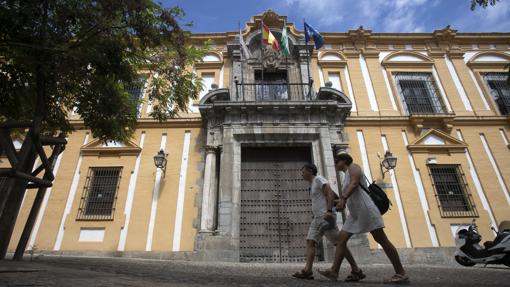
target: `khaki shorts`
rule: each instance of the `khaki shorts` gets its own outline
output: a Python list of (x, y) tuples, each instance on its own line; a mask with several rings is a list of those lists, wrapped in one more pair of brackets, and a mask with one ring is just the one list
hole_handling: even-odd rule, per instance
[(329, 229), (325, 230), (324, 229), (325, 226), (329, 225), (327, 221), (326, 221), (321, 217), (314, 217), (310, 225), (306, 239), (316, 241), (314, 242), (319, 243), (323, 236), (327, 236), (326, 237), (330, 242), (335, 243), (339, 236), (339, 230), (336, 224), (333, 229)]

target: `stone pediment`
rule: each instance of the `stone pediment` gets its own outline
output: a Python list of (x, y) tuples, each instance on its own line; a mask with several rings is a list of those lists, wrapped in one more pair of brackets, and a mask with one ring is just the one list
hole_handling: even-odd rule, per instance
[(489, 52), (481, 52), (473, 56), (467, 65), (473, 68), (498, 68), (505, 69), (509, 65), (510, 61), (510, 55), (502, 52), (491, 51)]
[(424, 66), (431, 67), (434, 62), (432, 59), (427, 56), (417, 52), (411, 51), (399, 51), (390, 54), (385, 57), (382, 61), (382, 65), (387, 67), (391, 67)]
[(102, 155), (113, 155), (117, 156), (126, 155), (138, 155), (142, 149), (138, 145), (131, 141), (124, 142), (120, 142), (110, 141), (105, 142), (98, 139), (96, 139), (81, 147), (80, 151), (84, 155), (93, 155), (97, 156)]
[(430, 129), (412, 143), (407, 147), (410, 151), (415, 152), (424, 152), (428, 153), (443, 152), (464, 152), (466, 147), (467, 147), (466, 143), (450, 135), (439, 130), (434, 129)]
[[(254, 32), (260, 32), (261, 27), (263, 21), (266, 26), (281, 31), (283, 25), (287, 20), (287, 16), (278, 15), (277, 13), (269, 9), (263, 13), (255, 16), (251, 18), (249, 22), (247, 22), (245, 27), (242, 32), (244, 36), (250, 34)], [(287, 26), (288, 30), (290, 36), (297, 37), (302, 37), (303, 32), (298, 30), (292, 22), (287, 22)]]

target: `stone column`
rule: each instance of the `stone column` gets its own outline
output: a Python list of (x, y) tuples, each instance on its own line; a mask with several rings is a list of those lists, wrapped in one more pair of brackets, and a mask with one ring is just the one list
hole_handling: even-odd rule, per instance
[(214, 231), (215, 227), (215, 220), (217, 201), (217, 197), (216, 160), (216, 155), (217, 149), (215, 146), (207, 145), (205, 148), (206, 152), (205, 167), (204, 175), (203, 194), (202, 203), (201, 226), (200, 233), (210, 233)]

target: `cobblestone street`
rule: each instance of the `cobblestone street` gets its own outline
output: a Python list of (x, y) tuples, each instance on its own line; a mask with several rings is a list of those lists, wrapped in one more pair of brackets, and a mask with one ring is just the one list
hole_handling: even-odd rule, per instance
[[(387, 264), (365, 265), (361, 266), (368, 277), (360, 283), (329, 282), (316, 273), (315, 280), (304, 281), (292, 278), (290, 274), (302, 268), (303, 264), (258, 264), (236, 263), (216, 263), (110, 258), (53, 257), (47, 256), (34, 261), (15, 262), (6, 260), (0, 262), (0, 286), (71, 286), (75, 287), (86, 286), (205, 286), (335, 286), (339, 285), (362, 286), (382, 286), (382, 278), (393, 275), (391, 266)], [(507, 286), (510, 281), (510, 268), (495, 266), (466, 268), (458, 266), (446, 266), (415, 265), (406, 267), (412, 281), (411, 286)], [(343, 266), (341, 278), (345, 277), (347, 273), (347, 266)], [(325, 263), (316, 264), (315, 268), (330, 266)]]

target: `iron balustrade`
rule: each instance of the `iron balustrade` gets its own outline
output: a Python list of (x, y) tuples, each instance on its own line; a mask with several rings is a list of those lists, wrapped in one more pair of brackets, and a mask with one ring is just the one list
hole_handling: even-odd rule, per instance
[(93, 167), (89, 169), (79, 207), (77, 219), (80, 220), (113, 220), (118, 189), (120, 182), (122, 167)]
[(249, 101), (247, 102), (256, 101), (290, 101), (311, 100), (312, 98), (313, 90), (311, 89), (312, 83), (297, 83), (275, 82), (242, 83), (238, 81), (235, 81), (236, 92), (236, 101)]
[(467, 184), (459, 165), (429, 165), (429, 169), (439, 210), (442, 217), (477, 217), (478, 213), (473, 202), (472, 196), (467, 187)]
[(395, 78), (401, 97), (405, 105), (405, 107), (409, 115), (440, 114), (448, 113), (442, 100), (436, 84), (431, 75), (427, 73), (396, 73)]

